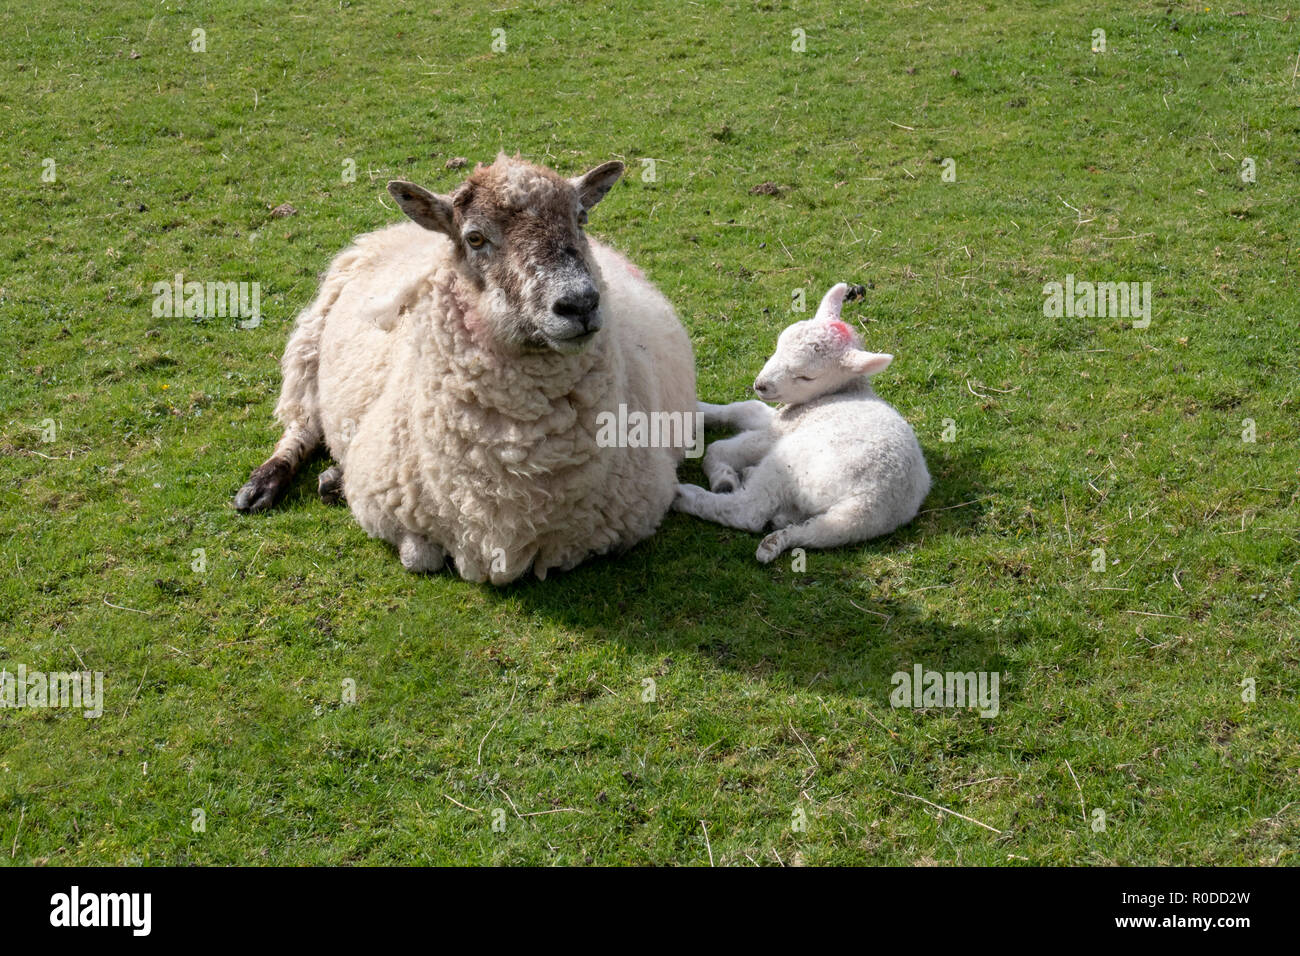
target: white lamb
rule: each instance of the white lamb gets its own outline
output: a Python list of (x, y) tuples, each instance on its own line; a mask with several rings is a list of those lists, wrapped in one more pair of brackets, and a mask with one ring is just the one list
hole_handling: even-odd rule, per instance
[(757, 378), (753, 388), (762, 398), (784, 404), (776, 410), (757, 400), (721, 405), (698, 403), (706, 424), (741, 429), (738, 435), (710, 444), (702, 464), (712, 491), (692, 485), (679, 484), (674, 509), (729, 526), (757, 533), (770, 524), (776, 529), (760, 543), (755, 557), (766, 564), (791, 547), (827, 548), (858, 542), (891, 532), (914, 518), (931, 485), (921, 448), (910, 425), (872, 390), (870, 377), (889, 365), (893, 356), (862, 351), (858, 335), (839, 318), (848, 285), (840, 283), (825, 295), (814, 318), (793, 324), (780, 334), (776, 350)]
[(255, 470), (234, 501), (239, 510), (254, 511), (272, 506), (310, 451), (324, 441), (337, 464), (321, 475), (320, 492), (327, 499), (343, 494), (364, 531), (394, 544), (409, 571), (436, 571), (449, 555), (462, 578), (504, 585), (531, 569), (541, 579), (552, 569), (570, 569), (591, 555), (629, 548), (654, 532), (672, 502), (682, 447), (610, 447), (598, 438), (600, 413), (627, 410), (694, 418), (695, 382), (691, 344), (670, 304), (625, 257), (583, 233), (586, 217), (624, 171), (621, 162), (606, 163), (573, 180), (503, 154), (491, 166), (481, 166), (449, 196), (438, 196), (408, 182), (390, 182), (389, 191), (412, 221), (362, 236), (334, 260), (314, 302), (300, 316), (282, 359), (283, 387), (275, 415), (286, 428), (273, 456)]

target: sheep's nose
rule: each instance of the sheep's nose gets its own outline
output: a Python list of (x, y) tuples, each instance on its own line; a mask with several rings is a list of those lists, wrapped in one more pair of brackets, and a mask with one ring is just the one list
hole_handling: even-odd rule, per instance
[(766, 397), (770, 391), (771, 387), (767, 382), (759, 381), (754, 381), (753, 390), (761, 397)]
[(578, 325), (584, 333), (594, 331), (600, 327), (597, 309), (599, 302), (599, 294), (593, 287), (580, 291), (567, 293), (553, 303), (552, 308), (554, 313)]

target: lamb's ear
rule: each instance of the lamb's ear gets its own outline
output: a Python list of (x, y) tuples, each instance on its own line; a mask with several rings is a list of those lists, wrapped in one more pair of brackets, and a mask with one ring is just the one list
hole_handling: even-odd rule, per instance
[(416, 223), (427, 229), (443, 233), (449, 236), (454, 236), (453, 208), (449, 197), (437, 195), (415, 184), (404, 181), (392, 181), (388, 183), (388, 191), (405, 214)]
[(825, 294), (814, 317), (814, 321), (834, 321), (840, 318), (842, 304), (849, 289), (847, 283), (838, 283)]
[(625, 167), (623, 163), (618, 161), (610, 161), (594, 168), (581, 176), (570, 179), (570, 183), (574, 186), (585, 209), (590, 210), (601, 200), (624, 173)]
[(874, 375), (884, 370), (893, 361), (893, 355), (884, 353), (872, 353), (857, 349), (851, 349), (846, 351), (841, 359), (841, 364), (844, 369), (856, 375)]

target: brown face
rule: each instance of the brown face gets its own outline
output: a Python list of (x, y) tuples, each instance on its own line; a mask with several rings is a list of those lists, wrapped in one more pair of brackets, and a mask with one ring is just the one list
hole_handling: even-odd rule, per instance
[(418, 223), (447, 235), (454, 242), (457, 264), (480, 292), (479, 312), (500, 343), (525, 350), (579, 351), (598, 333), (602, 323), (597, 274), (583, 230), (588, 210), (598, 202), (623, 172), (622, 163), (608, 163), (570, 181), (549, 170), (501, 155), (493, 165), (480, 168), (449, 197), (439, 197), (408, 183), (391, 183), (389, 189), (405, 212)]

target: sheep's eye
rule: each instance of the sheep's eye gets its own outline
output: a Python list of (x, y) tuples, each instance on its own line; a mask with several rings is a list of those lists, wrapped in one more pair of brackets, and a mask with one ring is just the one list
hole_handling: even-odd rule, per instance
[(472, 231), (465, 234), (465, 240), (470, 247), (476, 249), (480, 248), (486, 244), (486, 237), (480, 232), (476, 231)]
[(579, 210), (578, 219), (578, 224), (580, 228), (586, 226), (588, 222), (588, 215), (585, 209)]
[(795, 380), (799, 382), (809, 382), (813, 381), (813, 378), (806, 376), (795, 376)]

